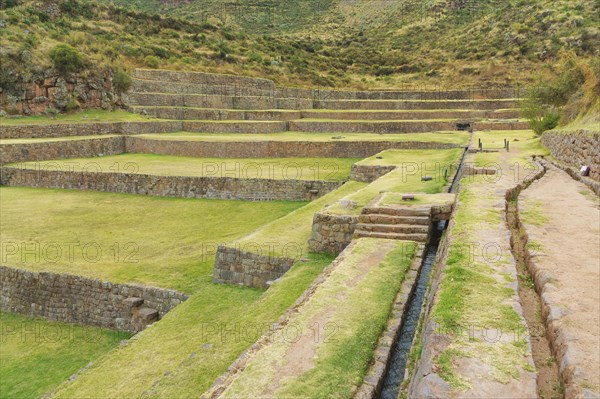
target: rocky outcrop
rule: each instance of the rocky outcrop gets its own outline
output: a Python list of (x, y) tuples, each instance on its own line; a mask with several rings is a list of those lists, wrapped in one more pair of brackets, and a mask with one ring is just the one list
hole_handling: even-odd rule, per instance
[(15, 78), (13, 82), (5, 84), (0, 90), (0, 109), (9, 114), (41, 115), (49, 110), (64, 111), (68, 109), (89, 108), (95, 108), (112, 109), (115, 104), (120, 104), (112, 86), (112, 77), (108, 74), (104, 76), (92, 77), (85, 77), (73, 74), (66, 76), (57, 75), (53, 69), (49, 69), (39, 75), (27, 80), (21, 77)]

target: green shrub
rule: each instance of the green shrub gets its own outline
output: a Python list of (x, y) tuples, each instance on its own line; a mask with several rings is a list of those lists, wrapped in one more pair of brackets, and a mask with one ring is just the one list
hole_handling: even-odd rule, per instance
[(71, 98), (65, 107), (67, 112), (75, 111), (76, 110), (80, 109), (80, 104), (75, 97), (71, 97)]
[(131, 88), (132, 84), (132, 78), (123, 70), (120, 69), (115, 72), (113, 79), (113, 85), (115, 90), (118, 95), (122, 94), (126, 92)]
[(158, 57), (150, 55), (148, 56), (146, 56), (144, 60), (146, 65), (150, 68), (154, 69), (158, 68), (159, 64), (160, 61), (159, 61)]
[(55, 68), (62, 73), (70, 73), (79, 71), (85, 67), (86, 63), (85, 57), (74, 48), (66, 44), (60, 44), (51, 49), (50, 54), (49, 54)]

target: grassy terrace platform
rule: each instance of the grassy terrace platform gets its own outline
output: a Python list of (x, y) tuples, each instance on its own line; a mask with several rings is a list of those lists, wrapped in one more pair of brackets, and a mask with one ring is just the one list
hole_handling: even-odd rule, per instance
[[(325, 211), (330, 213), (351, 214), (357, 214), (361, 212), (362, 208), (382, 192), (411, 193), (424, 193), (431, 194), (440, 193), (451, 177), (462, 155), (463, 149), (453, 149), (449, 150), (388, 150), (359, 162), (359, 164), (366, 165), (397, 166), (395, 170), (376, 180), (365, 187), (344, 198), (356, 202), (357, 207), (351, 210), (342, 207), (339, 203), (329, 207)], [(421, 181), (422, 177), (427, 175), (433, 178), (429, 181)], [(444, 178), (444, 171), (448, 169), (448, 174)]]
[[(331, 133), (310, 133), (286, 132), (267, 134), (211, 134), (180, 132), (175, 133), (151, 134), (135, 135), (139, 137), (158, 140), (197, 141), (233, 142), (242, 141), (248, 142), (255, 141), (284, 141), (334, 142), (345, 141), (359, 142), (362, 141), (410, 141), (433, 142), (447, 143), (461, 145), (468, 144), (469, 134), (465, 132), (414, 133), (398, 134), (354, 133), (335, 134)], [(337, 140), (332, 137), (342, 137)]]
[(350, 398), (355, 388), (361, 384), (374, 351), (376, 343), (388, 319), (392, 304), (416, 251), (416, 243), (387, 240), (359, 239), (326, 271), (327, 278), (317, 286), (309, 298), (291, 311), (285, 325), (296, 327), (298, 332), (294, 340), (277, 339), (277, 335), (285, 335), (285, 329), (274, 334), (274, 338), (250, 358), (246, 368), (234, 378), (232, 383), (220, 397), (227, 398), (275, 397), (340, 398)]
[(35, 319), (19, 315), (0, 312), (0, 322), (2, 326), (0, 352), (1, 398), (26, 399), (40, 396), (56, 387), (81, 368), (105, 353), (118, 346), (121, 340), (129, 338), (129, 334), (91, 327), (83, 327), (78, 325), (52, 322), (41, 319)]
[(235, 159), (180, 157), (175, 156), (148, 154), (123, 154), (113, 156), (32, 162), (9, 165), (30, 169), (73, 171), (83, 171), (109, 173), (113, 172), (157, 175), (164, 176), (181, 176), (226, 177), (248, 179), (276, 179), (317, 180), (340, 181), (347, 180), (352, 164), (361, 159), (355, 158), (271, 158)]
[[(121, 283), (133, 282), (175, 289), (190, 293), (205, 290), (207, 285), (212, 286), (212, 270), (215, 249), (219, 243), (232, 241), (305, 205), (303, 202), (257, 202), (181, 199), (92, 192), (4, 187), (0, 189), (0, 237), (4, 265), (36, 271), (49, 271), (75, 274)], [(69, 257), (69, 248), (73, 248), (73, 257)]]
[[(523, 130), (521, 131), (500, 131), (476, 132), (473, 139), (474, 146), (476, 147), (479, 139), (481, 139), (484, 150), (498, 150), (498, 152), (485, 152), (475, 154), (474, 159), (475, 165), (479, 167), (499, 167), (501, 158), (506, 150), (504, 147), (504, 141), (506, 138), (509, 142), (508, 160), (513, 163), (518, 162), (522, 168), (526, 165), (532, 155), (548, 155), (549, 151), (541, 145), (540, 141), (533, 131), (529, 130)], [(505, 173), (512, 173), (517, 171), (505, 171)]]

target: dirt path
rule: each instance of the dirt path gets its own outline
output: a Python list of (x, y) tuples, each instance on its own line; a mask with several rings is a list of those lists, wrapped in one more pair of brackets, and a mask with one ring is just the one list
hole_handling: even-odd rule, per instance
[(536, 284), (542, 295), (544, 314), (548, 319), (548, 326), (562, 376), (566, 383), (565, 392), (566, 398), (581, 397), (600, 397), (600, 210), (597, 197), (591, 194), (585, 185), (575, 181), (565, 173), (551, 166), (545, 176), (522, 193), (519, 202), (521, 220), (528, 235), (532, 250), (531, 265), (536, 276)]

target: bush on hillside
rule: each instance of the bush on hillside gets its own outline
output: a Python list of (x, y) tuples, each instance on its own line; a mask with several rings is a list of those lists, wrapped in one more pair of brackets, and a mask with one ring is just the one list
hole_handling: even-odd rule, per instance
[(59, 44), (52, 49), (49, 54), (55, 68), (62, 73), (70, 73), (77, 72), (84, 68), (86, 64), (86, 58), (74, 48), (66, 44)]
[(522, 105), (522, 115), (530, 121), (531, 128), (538, 134), (562, 124), (566, 124), (585, 114), (600, 101), (600, 61), (593, 59), (587, 59), (579, 57), (572, 52), (561, 53), (561, 59), (557, 64), (554, 77), (539, 78), (540, 83), (527, 91), (526, 99)]
[(132, 84), (132, 78), (123, 70), (120, 69), (115, 72), (113, 79), (113, 85), (116, 93), (120, 95), (126, 92), (131, 88)]
[(146, 56), (144, 60), (147, 67), (154, 69), (158, 68), (159, 64), (160, 61), (159, 61), (158, 57), (150, 55), (148, 56)]

